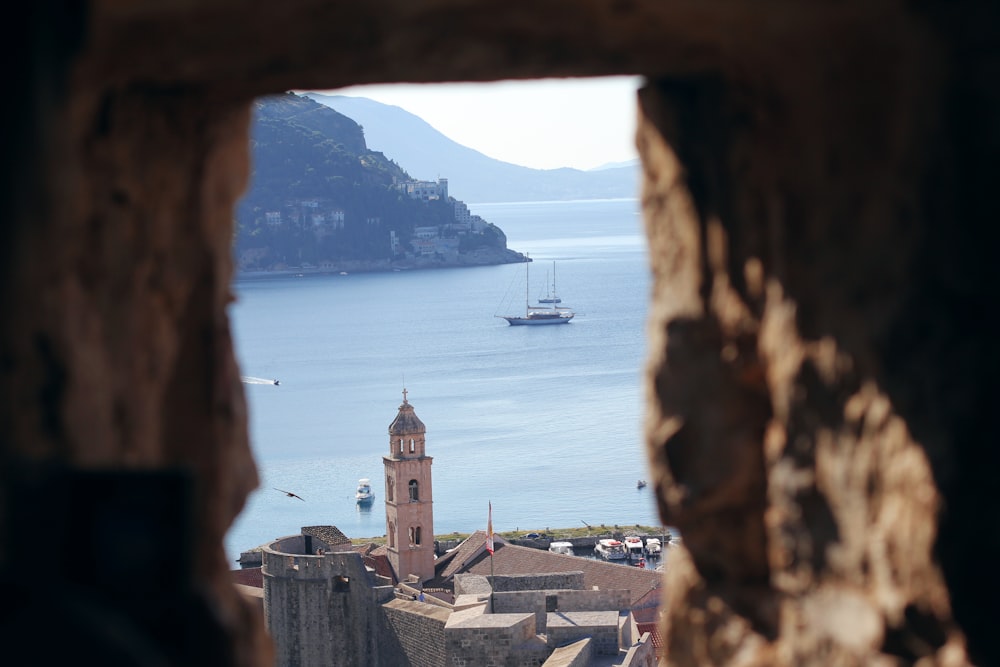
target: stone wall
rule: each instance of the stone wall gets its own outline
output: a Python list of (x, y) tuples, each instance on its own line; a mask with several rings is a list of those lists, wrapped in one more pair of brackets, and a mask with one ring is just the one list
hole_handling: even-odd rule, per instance
[(584, 639), (574, 643), (555, 649), (549, 659), (544, 663), (544, 667), (588, 667), (591, 663), (593, 657), (592, 642), (588, 639)]
[(280, 667), (338, 666), (353, 667), (358, 665), (381, 664), (380, 647), (395, 644), (379, 636), (383, 626), (381, 604), (392, 598), (392, 586), (376, 587), (374, 576), (367, 572), (360, 555), (356, 553), (342, 553), (319, 555), (307, 555), (276, 551), (277, 546), (288, 548), (303, 544), (300, 535), (271, 544), (264, 548), (264, 609), (267, 628), (274, 643), (276, 664)]
[(581, 590), (584, 585), (583, 572), (566, 572), (564, 573), (552, 573), (525, 575), (499, 575), (489, 578), (492, 582), (495, 591), (499, 592), (514, 591), (561, 590)]
[(379, 664), (389, 667), (444, 667), (446, 663), (446, 648), (444, 628), (450, 611), (424, 604), (401, 600), (395, 600), (388, 603), (383, 607), (390, 629), (401, 646), (403, 655), (397, 656), (391, 661), (387, 660), (388, 656), (381, 656), (382, 660)]
[(445, 626), (445, 641), (448, 665), (455, 667), (470, 667), (474, 665), (501, 665), (505, 667), (517, 667), (521, 665), (537, 665), (542, 663), (552, 650), (535, 633), (535, 620), (533, 614), (483, 614), (481, 608), (453, 613)]
[(629, 590), (561, 590), (556, 592), (556, 606), (559, 611), (588, 611), (611, 610), (621, 611), (629, 609), (631, 596)]
[(490, 598), (492, 605), (491, 613), (500, 614), (519, 612), (528, 612), (535, 615), (535, 632), (542, 635), (545, 631), (545, 619), (547, 611), (547, 597), (545, 591), (520, 591), (518, 592), (502, 592), (494, 593)]
[(585, 638), (590, 638), (593, 651), (596, 655), (610, 656), (619, 654), (619, 613), (615, 611), (590, 611), (586, 612), (560, 612), (548, 614), (546, 625), (546, 636), (548, 645), (553, 648), (567, 645)]

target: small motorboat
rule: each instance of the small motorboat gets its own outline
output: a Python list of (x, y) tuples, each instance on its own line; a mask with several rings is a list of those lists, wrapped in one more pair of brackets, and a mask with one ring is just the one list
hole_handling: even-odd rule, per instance
[(275, 386), (279, 386), (280, 384), (279, 380), (274, 378), (273, 383)]
[(356, 502), (360, 505), (366, 505), (370, 504), (374, 501), (375, 495), (368, 478), (362, 478), (359, 481), (356, 493)]
[(548, 552), (568, 555), (574, 555), (572, 542), (564, 541), (557, 541), (550, 543)]
[(637, 489), (641, 489), (645, 487), (646, 487), (647, 483), (645, 480), (638, 480), (637, 483)]
[(654, 537), (646, 538), (645, 547), (646, 553), (648, 558), (656, 558), (660, 556), (662, 548), (660, 540)]
[(620, 541), (613, 539), (600, 539), (595, 547), (595, 552), (602, 558), (606, 560), (624, 560), (626, 557), (624, 546)]
[(644, 554), (644, 548), (642, 540), (637, 536), (626, 536), (624, 539), (624, 544), (627, 557), (630, 561), (643, 559)]

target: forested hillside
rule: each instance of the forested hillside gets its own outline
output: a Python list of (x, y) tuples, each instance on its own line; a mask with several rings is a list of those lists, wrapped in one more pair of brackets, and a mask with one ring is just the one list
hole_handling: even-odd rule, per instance
[[(455, 201), (449, 198), (423, 200), (410, 197), (396, 186), (412, 179), (403, 169), (382, 153), (368, 150), (362, 128), (352, 120), (312, 100), (290, 93), (256, 101), (251, 138), (252, 170), (249, 189), (237, 208), (237, 234), (234, 247), (238, 267), (247, 270), (277, 269), (295, 266), (333, 266), (345, 263), (403, 261), (411, 256), (415, 228), (438, 228), (440, 234), (458, 236), (463, 231), (454, 229)], [(501, 230), (489, 227), (474, 234), (462, 234), (463, 252), (479, 246), (506, 247)]]

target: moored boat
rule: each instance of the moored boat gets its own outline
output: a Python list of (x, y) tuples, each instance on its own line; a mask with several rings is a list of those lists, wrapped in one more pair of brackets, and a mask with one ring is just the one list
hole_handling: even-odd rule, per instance
[(606, 560), (623, 560), (626, 556), (624, 545), (621, 541), (613, 539), (600, 539), (595, 547), (595, 552), (602, 558)]
[(557, 294), (555, 286), (555, 262), (553, 262), (553, 277), (551, 287), (551, 291), (548, 292), (546, 296), (538, 299), (538, 303), (553, 304), (561, 303), (561, 299)]
[(548, 550), (549, 552), (570, 555), (574, 555), (572, 542), (558, 541), (550, 543)]
[(375, 495), (368, 478), (363, 478), (359, 480), (356, 492), (356, 502), (363, 505), (372, 503), (374, 501)]
[(543, 306), (534, 306), (529, 303), (528, 281), (530, 260), (526, 261), (525, 310), (524, 314), (497, 316), (503, 318), (511, 325), (544, 325), (568, 323), (576, 315), (571, 308), (547, 304)]
[(654, 558), (660, 556), (662, 548), (660, 540), (654, 537), (646, 538), (645, 546), (647, 557)]
[(624, 539), (624, 545), (627, 556), (629, 560), (639, 560), (643, 558), (644, 552), (644, 548), (642, 540), (637, 536), (626, 536)]

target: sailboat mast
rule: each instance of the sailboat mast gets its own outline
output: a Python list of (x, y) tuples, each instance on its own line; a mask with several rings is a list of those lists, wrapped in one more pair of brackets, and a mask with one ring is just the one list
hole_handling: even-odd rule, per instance
[(526, 307), (525, 311), (528, 312), (530, 299), (529, 294), (529, 269), (530, 259), (526, 254), (526, 296), (525, 303)]

